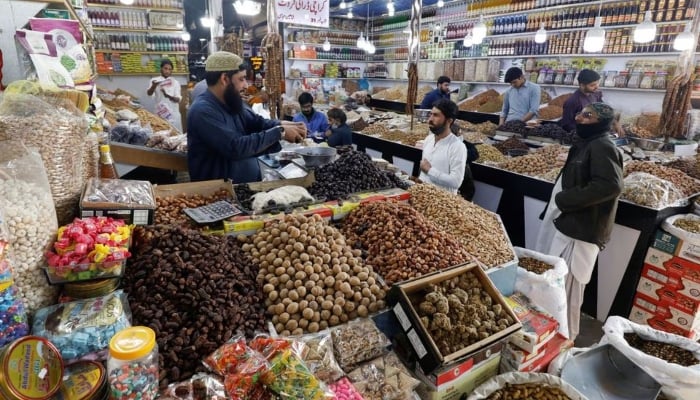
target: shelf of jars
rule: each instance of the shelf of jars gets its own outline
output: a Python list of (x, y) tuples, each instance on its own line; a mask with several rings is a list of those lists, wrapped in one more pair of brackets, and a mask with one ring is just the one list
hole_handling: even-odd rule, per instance
[(86, 6), (92, 8), (105, 8), (124, 9), (128, 9), (132, 10), (136, 8), (150, 10), (155, 11), (178, 12), (183, 12), (183, 0), (168, 0), (167, 2), (163, 2), (163, 4), (171, 4), (174, 6), (160, 7), (156, 6), (138, 5), (136, 1), (133, 5), (125, 5), (119, 4), (117, 0), (116, 2), (106, 3), (86, 3)]
[(188, 74), (188, 62), (186, 53), (179, 54), (158, 52), (151, 55), (137, 52), (124, 53), (117, 51), (111, 52), (96, 52), (95, 55), (97, 70), (99, 74), (108, 76), (112, 75), (117, 76), (160, 74), (160, 59), (165, 55), (170, 55), (169, 59), (173, 66), (173, 74), (180, 75), (184, 75)]
[(153, 29), (149, 28), (143, 29), (127, 28), (129, 29), (110, 27), (93, 27), (93, 31), (107, 31), (122, 32), (126, 34), (135, 32), (140, 33), (161, 33), (182, 34), (182, 28), (178, 29)]
[(366, 58), (362, 59), (355, 59), (339, 58), (335, 59), (329, 58), (288, 58), (289, 61), (329, 61), (333, 62), (340, 61), (352, 62), (356, 62), (360, 63), (369, 62)]
[(178, 36), (149, 35), (141, 33), (134, 33), (115, 35), (100, 32), (96, 32), (94, 38), (96, 52), (112, 52), (116, 51), (123, 52), (135, 52), (145, 54), (158, 54), (163, 52), (187, 54), (188, 49), (188, 44)]
[(138, 51), (118, 50), (100, 49), (96, 49), (95, 52), (98, 53), (113, 53), (130, 54), (153, 55), (184, 55), (189, 53), (185, 51)]
[[(159, 75), (160, 73), (159, 71), (137, 72), (101, 72), (100, 70), (99, 75), (104, 76), (134, 76), (155, 75)], [(172, 75), (176, 75), (178, 76), (185, 75), (189, 75), (189, 72), (183, 71), (179, 71), (177, 72), (172, 72)]]

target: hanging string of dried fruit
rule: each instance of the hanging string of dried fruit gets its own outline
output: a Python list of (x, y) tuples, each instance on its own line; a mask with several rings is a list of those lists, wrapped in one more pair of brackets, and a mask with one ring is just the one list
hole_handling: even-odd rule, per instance
[(692, 89), (692, 83), (696, 74), (685, 74), (681, 73), (673, 78), (670, 82), (663, 100), (661, 116), (659, 124), (659, 132), (663, 134), (665, 139), (672, 138), (681, 138), (685, 136), (688, 111), (690, 104)]
[(422, 6), (422, 0), (412, 0), (411, 8), (410, 31), (409, 52), (408, 81), (409, 79), (405, 113), (411, 116), (411, 130), (413, 130), (414, 120), (414, 105), (416, 100), (418, 84), (418, 79), (417, 64), (419, 59), (420, 47), (420, 41), (418, 40), (420, 33), (420, 21)]
[(217, 37), (217, 46), (220, 50), (230, 52), (242, 56), (243, 52), (243, 43), (239, 34), (235, 32), (225, 34), (223, 37)]
[(265, 87), (270, 98), (269, 107), (272, 118), (279, 118), (278, 110), (281, 99), (281, 83), (284, 79), (283, 70), (282, 36), (278, 33), (277, 22), (277, 17), (274, 11), (274, 6), (273, 2), (268, 2), (267, 7), (267, 22), (268, 32), (262, 40), (261, 45), (264, 50), (266, 57), (266, 62)]

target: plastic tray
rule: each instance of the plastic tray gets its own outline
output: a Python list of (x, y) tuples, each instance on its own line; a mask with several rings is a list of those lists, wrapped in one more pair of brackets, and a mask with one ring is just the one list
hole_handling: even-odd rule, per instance
[(126, 260), (121, 260), (102, 263), (81, 264), (70, 266), (58, 267), (48, 266), (44, 267), (49, 283), (54, 284), (69, 283), (99, 279), (112, 278), (118, 278), (122, 276), (126, 265)]

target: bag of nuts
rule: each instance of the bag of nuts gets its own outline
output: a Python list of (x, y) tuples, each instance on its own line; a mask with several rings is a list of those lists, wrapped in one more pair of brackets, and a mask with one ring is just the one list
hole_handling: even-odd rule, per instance
[(565, 399), (574, 400), (587, 400), (587, 398), (572, 386), (560, 378), (555, 376), (543, 373), (533, 373), (509, 372), (491, 378), (475, 389), (466, 400), (498, 400), (502, 399), (515, 400), (527, 400), (531, 399), (552, 400), (561, 400)]
[(45, 264), (45, 254), (51, 244), (58, 225), (52, 197), (43, 162), (39, 154), (26, 148), (20, 141), (0, 141), (0, 212), (3, 216), (8, 233), (7, 260), (14, 270), (15, 284), (28, 314), (54, 303), (57, 293), (57, 289), (48, 284), (42, 268)]
[[(665, 394), (682, 399), (697, 399), (700, 391), (700, 344), (687, 338), (673, 334), (657, 330), (649, 326), (638, 324), (621, 317), (610, 316), (602, 328), (605, 334), (599, 344), (609, 343), (646, 372), (662, 385), (662, 389)], [(631, 346), (625, 338), (625, 333), (633, 333), (645, 340), (656, 342), (660, 345), (667, 344), (675, 346), (680, 352), (684, 351), (691, 351), (697, 362), (694, 366), (683, 366), (674, 360), (670, 351), (663, 351), (664, 355), (671, 357), (669, 361), (650, 355)]]

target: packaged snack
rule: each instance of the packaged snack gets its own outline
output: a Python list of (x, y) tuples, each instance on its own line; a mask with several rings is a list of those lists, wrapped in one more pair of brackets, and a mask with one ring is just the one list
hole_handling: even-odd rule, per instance
[(411, 399), (413, 391), (421, 382), (412, 377), (410, 373), (398, 358), (395, 353), (391, 352), (385, 356), (377, 358), (364, 364), (348, 374), (348, 376), (359, 393), (367, 400), (396, 400)]
[(332, 399), (334, 396), (332, 392), (328, 390), (324, 383), (316, 378), (296, 354), (289, 349), (278, 353), (271, 361), (271, 370), (275, 378), (268, 386), (271, 390), (279, 395), (283, 399), (298, 399), (313, 400)]
[(372, 320), (367, 318), (363, 319), (359, 319), (335, 328), (331, 332), (335, 357), (341, 368), (345, 371), (351, 370), (362, 362), (375, 358), (386, 352), (390, 342), (388, 338), (381, 332), (378, 329)]
[(333, 343), (329, 329), (325, 330), (320, 332), (298, 336), (293, 338), (292, 347), (295, 352), (304, 362), (313, 374), (321, 380), (329, 384), (336, 381), (345, 375), (335, 359), (333, 349)]

